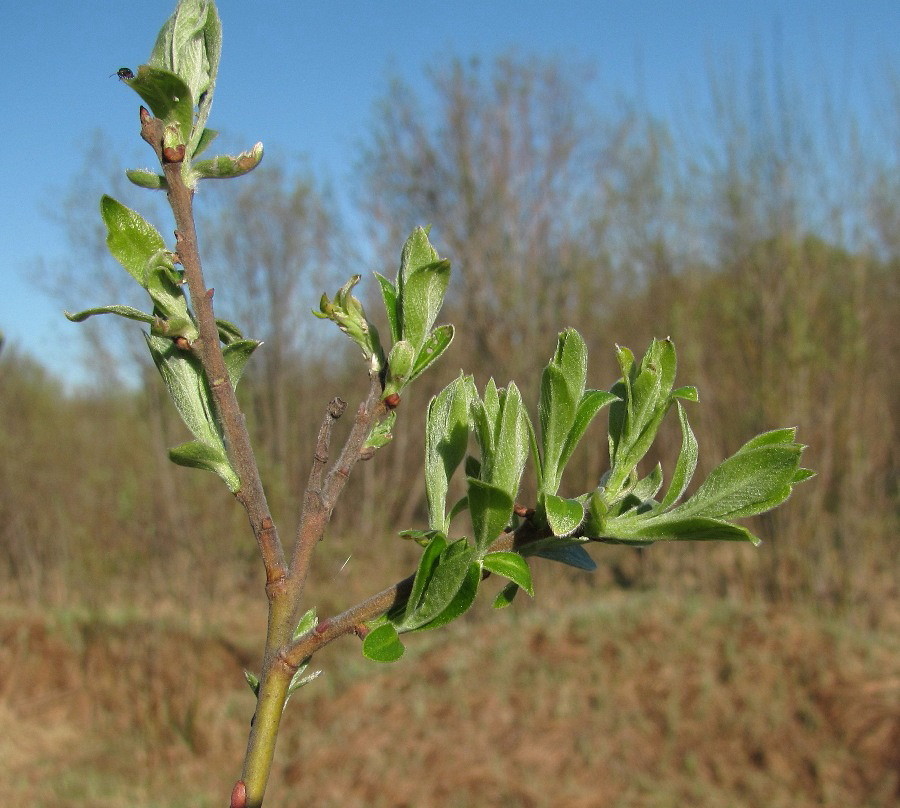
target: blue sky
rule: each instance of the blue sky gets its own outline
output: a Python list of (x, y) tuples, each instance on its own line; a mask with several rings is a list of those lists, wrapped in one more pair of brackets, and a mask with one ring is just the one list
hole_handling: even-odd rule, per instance
[[(598, 72), (594, 94), (625, 93), (662, 117), (674, 116), (694, 91), (700, 97), (711, 69), (727, 58), (748, 66), (756, 51), (784, 59), (797, 86), (815, 91), (826, 84), (845, 103), (858, 106), (864, 119), (880, 103), (872, 87), (885, 91), (887, 74), (897, 75), (900, 4), (895, 0), (756, 0), (699, 0), (695, 2), (484, 0), (317, 0), (218, 0), (224, 31), (223, 60), (210, 124), (243, 147), (261, 139), (271, 153), (305, 153), (308, 163), (337, 190), (352, 183), (351, 170), (376, 100), (385, 92), (387, 76), (396, 74), (415, 87), (424, 87), (423, 69), (448, 56), (488, 58), (512, 50), (592, 63)], [(159, 27), (174, 8), (174, 0), (92, 0), (25, 3), (2, 0), (6, 52), (0, 90), (5, 120), (0, 132), (5, 158), (0, 196), (0, 327), (11, 344), (39, 355), (54, 371), (71, 375), (79, 356), (74, 328), (62, 318), (59, 303), (42, 293), (33, 275), (36, 259), (54, 260), (66, 250), (60, 231), (45, 215), (55, 191), (68, 190), (83, 162), (82, 150), (91, 133), (100, 130), (121, 156), (122, 169), (149, 164), (150, 152), (137, 136), (137, 97), (109, 75), (123, 64), (135, 68), (147, 58)]]

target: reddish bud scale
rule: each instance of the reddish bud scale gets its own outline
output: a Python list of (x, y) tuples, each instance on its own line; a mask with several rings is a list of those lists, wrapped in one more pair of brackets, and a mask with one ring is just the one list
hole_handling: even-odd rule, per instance
[(163, 148), (162, 153), (163, 161), (167, 163), (180, 163), (184, 161), (186, 151), (186, 147), (184, 144), (180, 144), (174, 147), (167, 147)]
[(399, 405), (401, 401), (401, 396), (397, 393), (393, 393), (384, 398), (384, 402), (385, 406), (390, 410), (394, 409)]
[(246, 808), (247, 804), (247, 797), (246, 786), (243, 780), (238, 780), (235, 784), (231, 795), (230, 808)]

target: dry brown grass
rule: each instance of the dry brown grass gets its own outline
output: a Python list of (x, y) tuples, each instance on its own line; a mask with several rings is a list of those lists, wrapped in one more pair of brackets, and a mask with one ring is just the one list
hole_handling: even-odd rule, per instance
[[(481, 613), (444, 631), (409, 638), (407, 657), (392, 668), (366, 663), (351, 642), (328, 649), (316, 662), (328, 673), (289, 706), (267, 804), (274, 806), (507, 806), (593, 808), (669, 806), (888, 806), (900, 796), (900, 647), (894, 618), (872, 634), (803, 610), (743, 605), (704, 598), (682, 601), (652, 593), (599, 593), (555, 611), (528, 607), (486, 620)], [(88, 616), (42, 619), (8, 611), (0, 622), (0, 752), (6, 803), (39, 806), (220, 806), (239, 766), (252, 700), (240, 670), (255, 663), (259, 611), (236, 602), (178, 620)]]

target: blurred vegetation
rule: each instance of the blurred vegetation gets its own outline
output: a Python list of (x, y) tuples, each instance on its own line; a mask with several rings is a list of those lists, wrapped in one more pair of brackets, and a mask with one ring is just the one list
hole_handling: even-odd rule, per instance
[[(849, 119), (824, 120), (777, 82), (749, 76), (747, 93), (712, 82), (713, 116), (701, 145), (626, 104), (605, 113), (588, 103), (583, 73), (556, 62), (505, 58), (491, 65), (457, 62), (433, 76), (433, 92), (425, 99), (395, 82), (378, 108), (359, 168), (362, 216), (375, 224), (376, 269), (393, 268), (401, 235), (420, 222), (434, 222), (436, 242), (456, 267), (446, 319), (466, 325), (431, 388), (412, 393), (390, 452), (360, 469), (332, 535), (369, 537), (322, 550), (323, 562), (339, 565), (351, 553), (369, 581), (387, 582), (404, 571), (405, 548), (391, 534), (424, 523), (422, 413), (427, 397), (463, 367), (480, 378), (519, 379), (526, 401), (535, 401), (537, 374), (563, 325), (578, 327), (590, 343), (592, 386), (607, 387), (614, 381), (613, 343), (642, 350), (651, 336), (672, 336), (679, 349), (681, 382), (699, 385), (702, 401), (693, 416), (704, 462), (713, 465), (753, 434), (774, 426), (797, 425), (818, 478), (754, 529), (768, 539), (762, 548), (669, 546), (650, 550), (596, 548), (597, 583), (813, 601), (822, 610), (855, 611), (877, 621), (883, 602), (897, 596), (897, 567), (891, 545), (897, 532), (898, 292), (898, 152), (867, 151)], [(213, 482), (168, 464), (163, 450), (183, 438), (152, 371), (143, 365), (137, 389), (112, 388), (101, 369), (97, 386), (69, 392), (13, 347), (0, 357), (0, 574), (8, 594), (38, 602), (105, 602), (136, 564), (148, 579), (144, 593), (181, 588), (213, 595), (228, 577), (200, 563), (208, 546), (235, 563), (234, 578), (255, 588), (258, 570), (240, 518)], [(333, 394), (352, 400), (364, 383), (353, 356), (304, 314), (320, 294), (360, 269), (359, 250), (348, 244), (333, 203), (310, 174), (265, 167), (243, 181), (236, 200), (212, 200), (204, 229), (220, 312), (266, 342), (243, 390), (276, 513), (290, 525), (323, 408)], [(599, 436), (585, 448), (572, 491), (593, 486), (605, 468), (606, 448)], [(72, 205), (77, 261), (100, 252), (101, 229), (88, 227)], [(111, 364), (119, 324), (95, 324), (88, 349)], [(828, 139), (813, 135), (831, 123)]]
[[(702, 402), (691, 411), (705, 472), (755, 433), (773, 427), (796, 425), (817, 478), (752, 529), (764, 538), (763, 546), (596, 547), (594, 575), (541, 568), (537, 581), (537, 605), (544, 612), (625, 590), (645, 604), (645, 589), (704, 599), (728, 596), (758, 610), (747, 630), (756, 637), (779, 629), (763, 622), (786, 604), (817, 626), (808, 653), (755, 641), (725, 649), (772, 656), (770, 674), (789, 660), (811, 665), (807, 681), (826, 674), (810, 662), (823, 642), (822, 666), (845, 653), (829, 639), (828, 620), (887, 634), (899, 627), (897, 413), (900, 412), (900, 94), (868, 142), (852, 117), (825, 105), (822, 113), (779, 74), (747, 76), (747, 88), (718, 79), (712, 82), (708, 118), (685, 134), (627, 103), (602, 111), (588, 102), (583, 74), (555, 62), (507, 58), (494, 64), (456, 63), (434, 75), (432, 94), (421, 98), (398, 82), (387, 91), (360, 159), (360, 215), (373, 225), (370, 267), (393, 273), (402, 236), (416, 224), (432, 223), (435, 245), (454, 262), (446, 319), (464, 326), (441, 369), (404, 400), (391, 449), (362, 465), (338, 509), (329, 540), (317, 551), (310, 594), (322, 614), (344, 607), (412, 571), (417, 551), (394, 537), (398, 529), (424, 526), (423, 423), (427, 398), (459, 372), (473, 371), (480, 385), (488, 376), (520, 382), (526, 402), (534, 402), (539, 372), (563, 326), (579, 328), (591, 350), (589, 386), (611, 386), (616, 374), (612, 347), (615, 342), (642, 352), (651, 336), (672, 336), (681, 364), (681, 384), (697, 384)], [(256, 625), (263, 617), (261, 565), (239, 509), (213, 477), (172, 466), (164, 449), (186, 439), (149, 362), (131, 388), (109, 386), (110, 362), (126, 361), (106, 323), (90, 324), (97, 385), (69, 391), (13, 345), (0, 353), (0, 583), (4, 602), (55, 607), (82, 657), (94, 646), (120, 642), (87, 637), (91, 620), (83, 616), (110, 612), (196, 617), (204, 627), (240, 618)], [(267, 342), (252, 362), (242, 391), (275, 514), (290, 529), (306, 477), (315, 434), (329, 398), (358, 400), (366, 381), (358, 358), (305, 316), (320, 294), (362, 270), (358, 248), (346, 243), (334, 206), (318, 184), (302, 173), (293, 179), (269, 168), (243, 179), (238, 199), (213, 207), (204, 233), (231, 234), (207, 259), (220, 316), (233, 318)], [(791, 757), (790, 742), (774, 753), (760, 751), (768, 728), (759, 726), (741, 753), (744, 764), (782, 767), (784, 793), (813, 795), (794, 804), (888, 804), (893, 786), (881, 778), (892, 762), (878, 757), (900, 731), (900, 711), (865, 704), (860, 709), (879, 726), (860, 729), (839, 703), (786, 707), (800, 724), (847, 720), (824, 759), (809, 764), (843, 766), (844, 745), (864, 736), (873, 756), (860, 763), (855, 783), (827, 793), (827, 777), (778, 758)], [(634, 798), (611, 790), (610, 805), (694, 804), (785, 805), (755, 781), (716, 773), (713, 749), (687, 759), (662, 760), (681, 749), (684, 738), (654, 752), (654, 766), (693, 767), (707, 786), (705, 803), (685, 779), (654, 803), (633, 779)], [(142, 691), (140, 720), (200, 754), (217, 743), (205, 712), (214, 709), (194, 689), (175, 703), (162, 691)], [(631, 668), (656, 679), (660, 694), (634, 694), (635, 704), (659, 695), (661, 713), (640, 720), (676, 733), (683, 711), (694, 712), (649, 658)], [(572, 492), (594, 484), (605, 469), (606, 445), (586, 439)], [(561, 663), (547, 648), (556, 629), (529, 633), (547, 669)], [(255, 652), (236, 648), (231, 639), (212, 654), (251, 665)], [(444, 727), (460, 718), (423, 703), (409, 707)], [(370, 695), (361, 683), (339, 705), (342, 720)], [(579, 710), (575, 693), (546, 718), (556, 726)], [(72, 242), (91, 255), (98, 230), (72, 230)], [(662, 441), (662, 462), (671, 464), (680, 439), (675, 429)], [(452, 804), (439, 796), (409, 794), (410, 805)], [(604, 776), (626, 783), (644, 759)], [(728, 737), (727, 710), (713, 712), (716, 735)], [(438, 686), (464, 669), (445, 659)], [(667, 635), (671, 624), (619, 630)], [(120, 663), (145, 671), (151, 652)], [(547, 773), (558, 782), (578, 782), (568, 769)], [(578, 616), (560, 630), (587, 636)], [(238, 283), (253, 294), (228, 297), (227, 285)], [(515, 804), (544, 805), (530, 790)], [(323, 791), (321, 805), (351, 804)], [(305, 742), (299, 734), (283, 742), (296, 752)], [(551, 581), (566, 579), (565, 597)], [(498, 704), (472, 705), (495, 714)]]

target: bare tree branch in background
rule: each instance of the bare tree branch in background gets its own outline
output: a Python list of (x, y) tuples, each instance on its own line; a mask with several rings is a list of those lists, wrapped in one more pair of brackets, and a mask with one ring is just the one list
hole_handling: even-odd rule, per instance
[[(224, 315), (243, 325), (266, 344), (248, 375), (252, 392), (252, 408), (266, 459), (280, 469), (293, 462), (306, 461), (296, 450), (296, 394), (302, 375), (302, 350), (312, 339), (321, 339), (321, 330), (314, 336), (315, 319), (309, 313), (323, 289), (332, 287), (349, 260), (339, 243), (337, 213), (327, 193), (307, 172), (287, 172), (281, 164), (263, 165), (240, 184), (236, 194), (230, 193), (227, 203), (205, 219), (203, 230), (210, 245), (208, 263), (213, 284), (221, 286), (222, 294), (216, 298)], [(240, 296), (228, 296), (228, 290), (244, 290)], [(291, 479), (297, 470), (291, 469)]]

